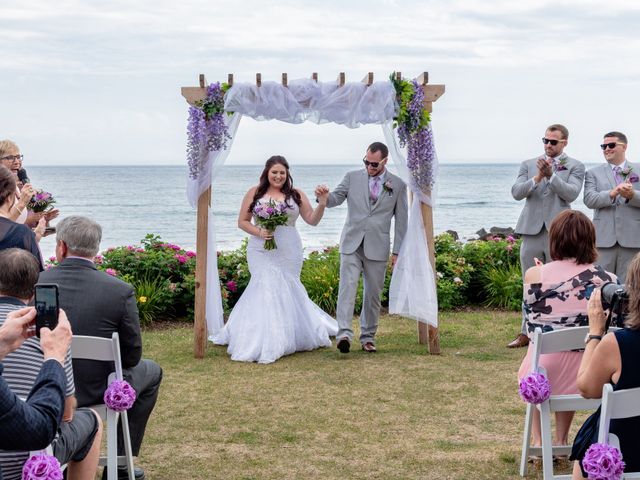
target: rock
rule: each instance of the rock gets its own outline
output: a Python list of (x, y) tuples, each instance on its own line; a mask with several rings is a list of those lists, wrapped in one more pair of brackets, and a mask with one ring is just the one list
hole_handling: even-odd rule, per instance
[(455, 241), (457, 241), (459, 240), (459, 236), (457, 232), (453, 230), (448, 230), (444, 233), (447, 233), (451, 235)]
[(483, 240), (493, 239), (495, 237), (505, 238), (511, 236), (515, 238), (519, 238), (519, 235), (515, 233), (512, 227), (494, 227), (496, 226), (490, 228), (489, 233), (483, 228), (477, 231), (478, 239)]

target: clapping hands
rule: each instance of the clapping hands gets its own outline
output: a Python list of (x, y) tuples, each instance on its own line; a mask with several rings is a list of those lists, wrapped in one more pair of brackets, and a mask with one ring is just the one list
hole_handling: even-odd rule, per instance
[(326, 206), (328, 198), (329, 192), (329, 188), (328, 186), (323, 184), (324, 185), (319, 185), (316, 187), (314, 192), (317, 200), (320, 205)]

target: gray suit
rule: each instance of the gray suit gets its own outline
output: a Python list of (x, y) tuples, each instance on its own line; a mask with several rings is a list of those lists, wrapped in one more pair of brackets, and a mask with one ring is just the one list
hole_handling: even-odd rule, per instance
[(537, 162), (539, 157), (525, 161), (521, 164), (518, 176), (511, 190), (512, 195), (515, 200), (527, 199), (516, 226), (515, 232), (521, 235), (523, 239), (520, 256), (522, 273), (534, 265), (534, 256), (545, 262), (550, 261), (547, 233), (550, 225), (557, 214), (566, 209), (570, 209), (570, 203), (577, 198), (581, 190), (585, 174), (585, 168), (582, 163), (569, 157), (564, 153), (559, 156), (560, 161), (564, 162), (563, 169), (556, 171), (550, 179), (545, 178), (537, 184), (533, 179), (538, 173)]
[[(606, 270), (615, 273), (621, 282), (625, 281), (627, 266), (630, 260), (640, 249), (640, 183), (636, 182), (632, 184), (636, 193), (630, 201), (618, 195), (613, 202), (609, 195), (610, 190), (616, 187), (611, 165), (605, 163), (591, 169), (586, 173), (584, 195), (584, 202), (586, 206), (594, 210), (593, 221), (596, 231), (596, 243), (599, 253), (598, 263)], [(638, 171), (636, 166), (627, 161), (627, 166), (632, 167), (634, 172)]]
[(340, 242), (341, 263), (337, 313), (339, 329), (336, 338), (346, 337), (351, 341), (353, 337), (352, 321), (359, 278), (362, 273), (364, 282), (363, 305), (360, 317), (361, 332), (360, 343), (373, 342), (377, 329), (380, 306), (380, 297), (384, 284), (386, 267), (390, 252), (390, 237), (391, 219), (395, 218), (394, 242), (392, 252), (398, 254), (407, 226), (407, 194), (406, 185), (400, 178), (386, 170), (385, 175), (385, 183), (390, 182), (392, 191), (382, 190), (375, 203), (370, 202), (369, 176), (365, 168), (347, 173), (342, 181), (329, 196), (327, 204), (329, 208), (342, 204), (347, 199), (347, 215)]

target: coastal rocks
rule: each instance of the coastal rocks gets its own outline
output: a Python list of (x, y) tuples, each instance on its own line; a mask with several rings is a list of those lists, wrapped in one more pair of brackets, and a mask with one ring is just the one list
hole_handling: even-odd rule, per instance
[(510, 236), (514, 238), (519, 238), (519, 235), (515, 233), (513, 227), (494, 227), (496, 226), (490, 228), (489, 233), (483, 228), (477, 231), (478, 239), (483, 240), (491, 239), (497, 236), (503, 238), (509, 237)]

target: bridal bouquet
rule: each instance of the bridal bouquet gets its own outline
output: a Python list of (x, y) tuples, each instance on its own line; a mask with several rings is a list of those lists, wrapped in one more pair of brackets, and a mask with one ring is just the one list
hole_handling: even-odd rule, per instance
[(51, 193), (41, 190), (36, 190), (34, 195), (27, 206), (28, 209), (36, 213), (45, 211), (51, 206), (55, 203), (55, 199)]
[[(288, 221), (288, 217), (286, 211), (288, 207), (286, 203), (282, 202), (277, 202), (272, 199), (265, 203), (258, 202), (254, 207), (253, 212), (256, 224), (272, 233), (275, 231), (276, 227), (286, 225)], [(277, 248), (274, 237), (270, 239), (265, 240), (264, 247), (265, 250), (272, 250)]]

